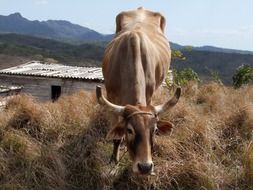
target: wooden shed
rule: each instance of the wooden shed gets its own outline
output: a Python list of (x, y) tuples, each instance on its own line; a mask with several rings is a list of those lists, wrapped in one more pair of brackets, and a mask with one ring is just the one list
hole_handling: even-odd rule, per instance
[(36, 61), (32, 61), (18, 66), (0, 70), (0, 84), (8, 86), (22, 86), (22, 92), (30, 94), (42, 101), (55, 100), (61, 95), (67, 95), (80, 90), (95, 90), (96, 85), (102, 85), (103, 81), (102, 69), (93, 67), (84, 67), (70, 66), (58, 64), (51, 64), (43, 63)]
[(2, 110), (6, 105), (8, 101), (9, 100), (16, 95), (19, 94), (23, 87), (21, 86), (6, 86), (0, 85), (0, 110)]
[(4, 97), (11, 96), (19, 94), (23, 87), (21, 86), (10, 86), (0, 85), (0, 97)]

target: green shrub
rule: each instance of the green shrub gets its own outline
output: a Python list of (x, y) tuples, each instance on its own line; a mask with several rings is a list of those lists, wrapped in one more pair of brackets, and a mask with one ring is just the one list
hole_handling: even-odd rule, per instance
[(184, 59), (186, 59), (182, 52), (179, 50), (172, 50), (172, 59), (186, 60)]
[(239, 88), (240, 87), (244, 84), (248, 84), (253, 83), (253, 67), (249, 65), (243, 65), (239, 67), (238, 67), (235, 74), (234, 73), (233, 80), (233, 84), (235, 88)]
[(180, 86), (185, 86), (189, 81), (193, 81), (200, 82), (199, 76), (198, 75), (194, 70), (190, 68), (185, 68), (187, 69), (179, 70), (174, 69), (173, 74), (173, 76), (174, 84)]

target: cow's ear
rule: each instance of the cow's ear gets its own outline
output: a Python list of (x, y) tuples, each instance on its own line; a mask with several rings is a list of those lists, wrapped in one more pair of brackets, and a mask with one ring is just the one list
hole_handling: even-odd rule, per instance
[(124, 135), (124, 125), (118, 124), (117, 124), (107, 133), (106, 139), (109, 140), (120, 140)]
[(165, 17), (161, 15), (160, 22), (160, 27), (163, 33), (165, 32), (166, 21)]
[(162, 120), (159, 120), (157, 123), (157, 127), (158, 129), (157, 134), (159, 135), (163, 135), (170, 134), (170, 131), (171, 133), (173, 127), (175, 126), (170, 122)]

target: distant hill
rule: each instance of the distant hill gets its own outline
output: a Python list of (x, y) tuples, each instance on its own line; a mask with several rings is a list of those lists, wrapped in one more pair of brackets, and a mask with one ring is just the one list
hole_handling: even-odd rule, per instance
[[(13, 33), (34, 36), (36, 37), (52, 39), (65, 42), (76, 44), (80, 44), (88, 42), (97, 42), (97, 45), (104, 46), (107, 42), (111, 40), (114, 34), (105, 35), (98, 32), (94, 30), (63, 20), (50, 20), (41, 22), (36, 20), (35, 21), (31, 21), (25, 18), (19, 13), (15, 13), (7, 16), (0, 16), (0, 33)], [(214, 47), (212, 46), (204, 46), (200, 47), (188, 46), (183, 46), (176, 43), (171, 42), (171, 48), (179, 50), (189, 50), (189, 49), (201, 51), (213, 52), (232, 53), (249, 54), (253, 54), (253, 51), (246, 51), (230, 49)]]
[(28, 57), (33, 59), (48, 58), (53, 58), (63, 63), (71, 65), (90, 66), (100, 66), (102, 57), (103, 56), (104, 48), (99, 45), (88, 43), (83, 44), (79, 45), (74, 45), (53, 40), (49, 39), (45, 39), (23, 35), (17, 34), (0, 34), (0, 54), (3, 54), (17, 56), (23, 56)]
[(186, 58), (185, 60), (181, 60), (177, 59), (173, 60), (173, 65), (172, 63), (173, 68), (180, 69), (187, 68), (191, 68), (199, 74), (203, 80), (210, 79), (212, 79), (212, 73), (217, 73), (224, 83), (229, 85), (232, 84), (232, 77), (238, 67), (244, 64), (248, 64), (252, 66), (253, 66), (253, 55), (249, 54), (232, 53), (228, 53), (208, 51), (190, 50), (192, 51), (186, 50), (182, 50), (182, 52)]
[(19, 13), (15, 13), (8, 16), (0, 16), (0, 33), (15, 33), (35, 36), (38, 37), (53, 39), (77, 43), (77, 42), (98, 41), (107, 41), (111, 39), (113, 35), (107, 35), (101, 34), (95, 31), (90, 29), (67, 21), (61, 20), (50, 20), (41, 22), (36, 20), (35, 21), (31, 21), (25, 18)]
[(239, 50), (234, 49), (222, 48), (211, 46), (202, 46), (198, 47), (194, 46), (183, 46), (176, 43), (171, 42), (170, 44), (171, 44), (172, 49), (181, 50), (193, 50), (209, 52), (216, 52), (227, 53), (231, 53), (248, 54), (252, 54), (253, 56), (253, 51)]
[(27, 62), (32, 60), (32, 58), (21, 56), (12, 55), (2, 54), (0, 52), (0, 69), (3, 69), (8, 68), (14, 66), (15, 66), (26, 63)]
[[(0, 34), (0, 54), (5, 55), (24, 57), (27, 59), (35, 59), (52, 58), (57, 60), (62, 63), (70, 65), (89, 66), (101, 66), (101, 62), (106, 44), (106, 42), (87, 43), (79, 45), (74, 45), (53, 40), (16, 34)], [(236, 68), (243, 64), (249, 64), (253, 66), (253, 55), (236, 53), (227, 53), (207, 51), (201, 51), (187, 48), (181, 50), (186, 58), (186, 60), (182, 60), (176, 59), (172, 61), (172, 67), (177, 69), (188, 68), (188, 67), (194, 69), (200, 75), (202, 79), (211, 79), (211, 72), (217, 72), (219, 76), (225, 84), (232, 84), (232, 77), (235, 72)], [(11, 63), (0, 63), (5, 65), (0, 66), (1, 67), (8, 67), (6, 66)]]

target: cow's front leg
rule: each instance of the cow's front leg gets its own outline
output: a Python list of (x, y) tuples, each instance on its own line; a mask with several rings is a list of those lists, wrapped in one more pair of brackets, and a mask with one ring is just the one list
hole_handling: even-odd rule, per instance
[(115, 162), (113, 163), (117, 164), (119, 160), (120, 147), (120, 143), (121, 144), (123, 139), (119, 140), (113, 140), (113, 151), (110, 161), (110, 163)]

